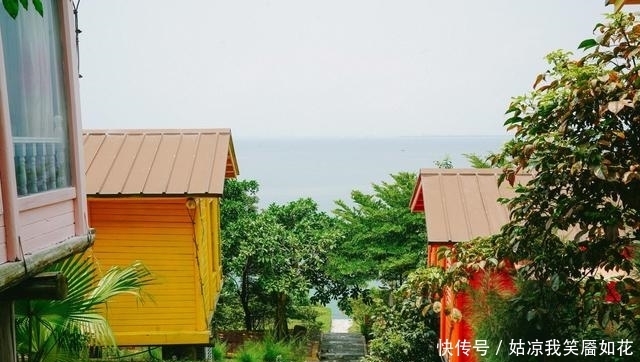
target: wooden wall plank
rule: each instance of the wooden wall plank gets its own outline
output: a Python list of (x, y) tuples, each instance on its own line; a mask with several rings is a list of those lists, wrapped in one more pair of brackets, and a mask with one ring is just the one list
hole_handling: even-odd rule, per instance
[[(93, 249), (93, 253), (103, 271), (114, 265), (126, 265), (136, 260), (141, 260), (149, 269), (155, 277), (154, 283), (145, 288), (151, 299), (139, 304), (134, 298), (117, 298), (108, 305), (106, 315), (116, 335), (124, 334), (129, 336), (127, 340), (145, 345), (144, 335), (151, 331), (159, 333), (170, 342), (170, 335), (178, 335), (178, 332), (187, 332), (198, 336), (209, 327), (202, 324), (197, 317), (196, 308), (200, 298), (194, 281), (198, 279), (195, 253), (194, 226), (189, 215), (183, 198), (167, 200), (135, 198), (123, 198), (116, 200), (97, 198), (89, 198), (90, 223), (96, 230), (96, 238)], [(194, 341), (190, 343), (202, 343)]]
[(52, 246), (52, 240), (57, 240), (62, 241), (74, 236), (75, 234), (75, 224), (71, 224), (62, 227), (58, 229), (52, 229), (40, 234), (32, 239), (22, 241), (23, 249), (24, 253), (28, 254), (38, 250)]
[(67, 200), (61, 202), (36, 208), (30, 209), (20, 212), (19, 216), (20, 226), (20, 238), (22, 245), (23, 253), (29, 253), (49, 246), (53, 243), (68, 239), (69, 238), (75, 236), (75, 227), (74, 204), (73, 200)]

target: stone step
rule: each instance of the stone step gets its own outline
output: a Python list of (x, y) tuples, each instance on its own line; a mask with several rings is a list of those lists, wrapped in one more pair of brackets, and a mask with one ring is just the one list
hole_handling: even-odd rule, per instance
[(349, 355), (358, 356), (364, 354), (364, 346), (358, 346), (358, 348), (343, 348), (341, 347), (333, 349), (325, 350), (321, 350), (321, 354), (326, 356), (337, 355)]
[(320, 361), (329, 362), (359, 362), (361, 357), (364, 357), (366, 349), (365, 348), (365, 340), (362, 335), (353, 333), (330, 333), (322, 335), (320, 349)]

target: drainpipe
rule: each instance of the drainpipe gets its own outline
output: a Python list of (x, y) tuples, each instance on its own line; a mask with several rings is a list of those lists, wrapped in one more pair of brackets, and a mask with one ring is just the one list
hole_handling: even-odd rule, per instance
[[(17, 202), (17, 186), (15, 176), (14, 149), (10, 121), (10, 116), (9, 111), (5, 105), (8, 105), (8, 98), (5, 77), (5, 69), (2, 43), (0, 38), (0, 80), (0, 147), (3, 151), (0, 157), (0, 183), (2, 191), (2, 205), (5, 229), (5, 233), (7, 257), (7, 261), (14, 261), (19, 259), (18, 238), (18, 226), (19, 214)], [(4, 263), (4, 260), (0, 260), (0, 263)]]

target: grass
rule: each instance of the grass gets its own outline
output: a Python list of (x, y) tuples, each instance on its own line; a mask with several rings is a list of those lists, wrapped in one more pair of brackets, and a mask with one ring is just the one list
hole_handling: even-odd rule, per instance
[(359, 322), (356, 322), (358, 321), (352, 319), (352, 325), (349, 327), (348, 332), (351, 333), (361, 333), (361, 330)]
[(227, 350), (228, 348), (226, 343), (222, 342), (216, 342), (212, 348), (212, 352), (213, 362), (221, 362), (225, 361), (226, 353), (227, 355)]
[(259, 345), (253, 342), (246, 342), (240, 349), (236, 354), (233, 361), (238, 362), (260, 362), (263, 353), (260, 349)]
[(331, 325), (332, 317), (331, 309), (327, 307), (317, 306), (318, 307), (313, 307), (317, 310), (318, 315), (316, 319), (317, 322), (321, 323), (321, 331), (324, 333), (329, 333), (331, 329)]
[[(316, 322), (320, 324), (320, 331), (324, 333), (329, 333), (331, 328), (331, 322), (332, 318), (331, 309), (327, 307), (321, 306), (313, 306), (313, 310), (317, 313)], [(291, 327), (297, 325), (305, 325), (304, 321), (299, 319), (289, 319), (287, 324)]]

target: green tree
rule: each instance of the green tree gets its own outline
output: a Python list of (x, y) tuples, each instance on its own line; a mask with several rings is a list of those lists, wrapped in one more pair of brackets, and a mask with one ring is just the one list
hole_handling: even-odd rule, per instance
[[(225, 275), (239, 301), (246, 330), (252, 330), (268, 315), (274, 323), (274, 332), (277, 338), (285, 338), (288, 334), (287, 318), (296, 307), (310, 303), (309, 292), (312, 287), (324, 290), (323, 284), (327, 279), (323, 274), (328, 252), (333, 246), (338, 235), (331, 217), (319, 211), (315, 202), (310, 199), (300, 199), (284, 205), (271, 204), (266, 210), (257, 210), (257, 183), (253, 181), (232, 181), (227, 182), (222, 204), (223, 227), (223, 257), (225, 261)], [(230, 295), (223, 296), (230, 299)]]
[(446, 169), (450, 169), (454, 168), (453, 163), (449, 155), (446, 155), (442, 160), (438, 160), (434, 161), (434, 165), (438, 168)]
[[(537, 77), (532, 92), (514, 99), (507, 113), (511, 116), (504, 124), (516, 132), (514, 138), (506, 144), (503, 152), (493, 156), (494, 165), (508, 162), (503, 178), (514, 185), (516, 173), (523, 171), (535, 173), (535, 178), (527, 184), (517, 187), (518, 194), (508, 202), (512, 219), (493, 240), (499, 256), (522, 266), (517, 271), (523, 292), (512, 300), (518, 320), (536, 327), (538, 337), (571, 338), (594, 328), (602, 333), (616, 329), (625, 337), (638, 341), (640, 336), (637, 295), (638, 291), (637, 269), (631, 256), (637, 247), (640, 234), (640, 94), (640, 76), (638, 70), (640, 47), (640, 24), (632, 14), (617, 13), (608, 16), (608, 23), (595, 26), (596, 38), (583, 41), (580, 46), (586, 52), (581, 58), (573, 60), (568, 52), (556, 51), (547, 56), (551, 69)], [(615, 289), (600, 275), (602, 271), (619, 274)]]
[(330, 250), (334, 247), (339, 234), (333, 226), (334, 222), (328, 215), (319, 211), (315, 202), (308, 198), (294, 201), (284, 205), (271, 204), (263, 213), (273, 218), (285, 231), (287, 238), (284, 249), (280, 248), (282, 260), (276, 261), (276, 268), (272, 269), (272, 273), (261, 277), (270, 278), (266, 289), (274, 295), (276, 308), (274, 323), (275, 337), (281, 339), (288, 336), (287, 317), (291, 306), (309, 304), (309, 292), (311, 288), (318, 290), (323, 288), (326, 281), (325, 268)]
[(15, 302), (17, 347), (19, 355), (31, 362), (46, 361), (62, 361), (77, 360), (81, 357), (86, 357), (89, 345), (115, 346), (115, 339), (107, 321), (98, 311), (110, 299), (119, 295), (127, 294), (140, 299), (142, 295), (142, 288), (152, 281), (150, 273), (139, 261), (127, 267), (112, 267), (100, 279), (95, 262), (82, 255), (76, 255), (54, 265), (49, 270), (62, 272), (68, 280), (68, 295), (62, 300), (20, 300)]
[[(258, 298), (274, 310), (274, 314), (279, 317), (287, 311), (282, 309), (289, 303), (291, 298), (295, 300), (306, 297), (309, 287), (300, 273), (294, 268), (290, 268), (290, 261), (297, 260), (296, 240), (282, 227), (272, 215), (261, 213), (256, 218), (243, 220), (236, 225), (235, 232), (231, 234), (233, 240), (238, 242), (236, 255), (225, 258), (227, 267), (227, 273), (237, 284), (237, 291), (239, 295), (245, 318), (245, 328), (250, 331), (254, 327), (252, 319), (256, 311), (252, 309), (252, 300)], [(278, 318), (276, 327), (281, 328), (282, 320)]]
[(253, 180), (245, 180), (225, 179), (224, 194), (221, 200), (221, 227), (223, 239), (226, 231), (230, 229), (229, 226), (244, 218), (255, 218), (259, 211), (258, 204), (259, 199), (257, 195), (259, 191), (259, 185), (257, 181)]
[[(248, 282), (250, 275), (250, 270), (239, 265), (241, 249), (249, 241), (244, 234), (251, 223), (256, 221), (259, 214), (258, 201), (259, 184), (254, 180), (245, 180), (225, 179), (224, 193), (221, 199), (221, 225), (223, 264), (223, 271), (226, 281), (223, 286), (214, 318), (214, 328), (219, 329), (237, 329), (241, 326), (250, 331), (262, 327), (265, 315), (270, 314), (270, 307), (266, 301), (267, 297), (261, 294), (261, 291)], [(238, 315), (243, 315), (243, 320), (238, 324)]]
[(402, 284), (408, 274), (425, 261), (426, 245), (426, 233), (423, 215), (409, 212), (410, 201), (417, 178), (414, 173), (402, 172), (391, 176), (393, 181), (373, 184), (373, 192), (368, 194), (358, 190), (351, 191), (351, 204), (341, 200), (336, 201), (337, 208), (334, 212), (337, 217), (344, 236), (338, 246), (332, 251), (328, 266), (328, 270), (335, 280), (339, 280), (348, 287), (343, 290), (343, 298), (355, 297), (368, 282), (378, 280), (387, 285), (396, 288)]
[(491, 168), (492, 166), (490, 161), (489, 160), (490, 155), (486, 156), (482, 156), (478, 154), (474, 153), (464, 153), (463, 155), (467, 160), (473, 168)]

